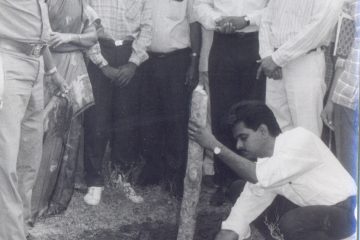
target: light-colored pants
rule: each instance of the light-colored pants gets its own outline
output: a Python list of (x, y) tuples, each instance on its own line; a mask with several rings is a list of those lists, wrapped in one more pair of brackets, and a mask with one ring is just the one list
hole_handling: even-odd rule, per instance
[(323, 108), (323, 100), (326, 89), (325, 80), (325, 60), (323, 52), (320, 50), (316, 50), (298, 58), (292, 61), (282, 68), (283, 79), (279, 80), (267, 79), (266, 92), (266, 103), (274, 113), (282, 131), (285, 131), (300, 126), (305, 128), (320, 136), (322, 131), (322, 122), (320, 115)]
[(0, 49), (0, 56), (3, 60), (4, 80), (4, 86), (3, 107), (0, 111), (0, 223), (0, 240), (24, 240), (26, 233), (26, 223), (30, 217), (31, 206), (30, 206), (32, 190), (41, 158), (42, 150), (43, 120), (42, 114), (43, 104), (43, 62), (42, 58), (37, 58), (29, 57), (20, 53), (11, 52), (7, 50)]

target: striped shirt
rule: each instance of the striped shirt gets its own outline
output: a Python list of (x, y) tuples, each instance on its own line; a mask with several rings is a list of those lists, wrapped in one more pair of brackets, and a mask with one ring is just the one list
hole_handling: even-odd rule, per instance
[(258, 26), (260, 22), (262, 11), (266, 6), (269, 0), (196, 0), (194, 3), (195, 12), (200, 23), (208, 30), (215, 30), (215, 21), (219, 19), (224, 16), (247, 16), (250, 21), (250, 26), (240, 30), (246, 32), (251, 32), (258, 31)]
[(133, 51), (129, 61), (139, 65), (148, 58), (146, 51), (151, 42), (152, 28), (152, 20), (151, 16), (152, 12), (151, 7), (151, 1), (147, 0), (89, 0), (89, 3), (97, 13), (100, 18), (107, 35), (108, 34), (115, 40), (122, 40), (132, 38), (134, 39), (132, 46)]
[(353, 1), (351, 8), (351, 13), (354, 18), (356, 23), (356, 27), (355, 38), (349, 55), (345, 62), (345, 67), (344, 71), (338, 80), (335, 87), (333, 95), (332, 100), (335, 103), (354, 110), (358, 107), (359, 95), (360, 64), (360, 2)]
[(313, 49), (321, 46), (326, 45), (330, 42), (331, 34), (336, 24), (344, 0), (271, 0), (262, 17), (259, 36), (260, 46), (260, 54), (262, 58), (271, 56), (275, 63), (282, 67), (291, 61)]

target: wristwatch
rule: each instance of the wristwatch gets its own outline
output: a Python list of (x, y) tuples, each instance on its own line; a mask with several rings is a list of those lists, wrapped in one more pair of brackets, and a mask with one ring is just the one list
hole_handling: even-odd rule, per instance
[(246, 21), (247, 26), (251, 25), (250, 24), (250, 18), (249, 20), (248, 16), (244, 16), (244, 20)]
[(219, 155), (221, 152), (221, 148), (217, 146), (215, 148), (214, 146), (213, 152), (215, 155)]

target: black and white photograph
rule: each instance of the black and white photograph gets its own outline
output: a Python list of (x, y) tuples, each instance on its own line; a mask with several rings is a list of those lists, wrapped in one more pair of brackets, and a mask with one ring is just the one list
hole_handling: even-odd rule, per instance
[(0, 240), (358, 240), (359, 141), (360, 19), (360, 0), (0, 0)]

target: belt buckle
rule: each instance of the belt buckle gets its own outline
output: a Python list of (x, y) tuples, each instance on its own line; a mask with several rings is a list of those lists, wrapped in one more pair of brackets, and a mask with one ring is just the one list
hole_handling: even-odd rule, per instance
[(116, 40), (115, 43), (116, 48), (118, 46), (122, 46), (124, 44), (124, 40)]
[(37, 44), (32, 45), (33, 49), (32, 47), (31, 55), (35, 56), (36, 57), (40, 57), (42, 54), (43, 48), (44, 50), (45, 45)]

